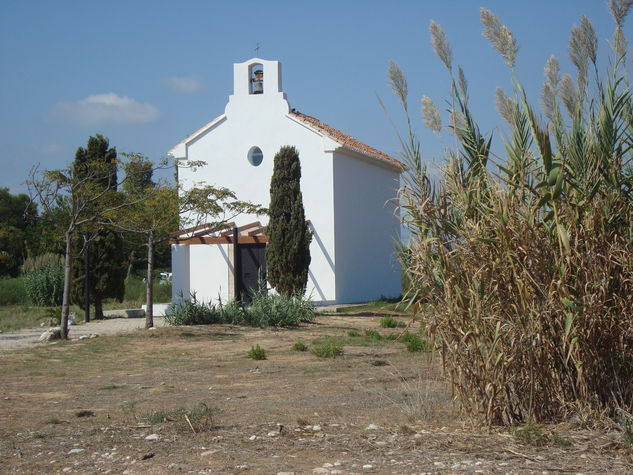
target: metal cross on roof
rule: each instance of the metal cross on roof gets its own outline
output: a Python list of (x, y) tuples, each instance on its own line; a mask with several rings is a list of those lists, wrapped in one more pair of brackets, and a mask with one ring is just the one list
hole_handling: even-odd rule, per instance
[(260, 46), (259, 42), (257, 42), (256, 47), (255, 49), (254, 49), (256, 53), (256, 57), (260, 56), (259, 55)]

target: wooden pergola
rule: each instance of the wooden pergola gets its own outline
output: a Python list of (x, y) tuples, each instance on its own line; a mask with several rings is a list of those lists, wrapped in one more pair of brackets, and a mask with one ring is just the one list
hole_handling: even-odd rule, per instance
[(169, 234), (169, 244), (185, 244), (189, 245), (202, 244), (234, 244), (237, 239), (237, 244), (250, 244), (267, 243), (267, 238), (265, 234), (267, 228), (258, 221), (250, 223), (236, 228), (234, 221), (220, 225), (208, 223), (177, 231)]

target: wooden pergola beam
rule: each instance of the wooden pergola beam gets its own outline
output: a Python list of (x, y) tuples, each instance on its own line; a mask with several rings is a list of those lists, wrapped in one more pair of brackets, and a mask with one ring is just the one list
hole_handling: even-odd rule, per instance
[[(170, 244), (184, 244), (188, 245), (205, 244), (233, 244), (234, 240), (232, 236), (199, 236), (197, 237), (193, 237), (180, 239), (170, 240)], [(249, 244), (266, 243), (268, 242), (266, 236), (260, 235), (254, 236), (238, 236), (238, 244)]]
[[(261, 227), (261, 223), (258, 221), (250, 223), (243, 225), (237, 228), (238, 232), (242, 232), (242, 231), (256, 227)], [(225, 236), (233, 233), (233, 229), (225, 231), (220, 235)]]
[(266, 231), (267, 230), (267, 226), (261, 226), (253, 230), (248, 233), (249, 236), (259, 235), (263, 235)]
[(231, 223), (226, 223), (219, 226), (208, 223), (203, 224), (195, 226), (174, 232), (168, 233), (168, 238), (176, 238), (185, 234), (192, 233), (198, 231), (194, 236), (215, 232), (226, 228), (235, 226), (235, 222), (229, 222)]

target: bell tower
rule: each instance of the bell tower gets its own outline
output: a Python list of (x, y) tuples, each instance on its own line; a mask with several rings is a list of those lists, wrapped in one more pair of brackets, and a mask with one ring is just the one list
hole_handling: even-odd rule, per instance
[(225, 112), (228, 114), (240, 110), (244, 107), (261, 107), (270, 110), (277, 110), (281, 108), (284, 113), (288, 113), (289, 107), (282, 89), (281, 63), (279, 61), (265, 60), (258, 58), (253, 58), (244, 62), (234, 64), (234, 91), (230, 97)]

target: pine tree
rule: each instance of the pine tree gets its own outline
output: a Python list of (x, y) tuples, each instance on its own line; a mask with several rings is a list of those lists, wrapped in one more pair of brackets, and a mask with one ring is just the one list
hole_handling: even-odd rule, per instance
[[(85, 253), (84, 236), (90, 236), (89, 283), (91, 302), (95, 305), (95, 319), (103, 318), (102, 301), (107, 298), (116, 298), (119, 302), (123, 300), (125, 289), (125, 279), (127, 266), (121, 234), (112, 231), (97, 228), (93, 225), (88, 225), (79, 230), (74, 236), (73, 254), (77, 257), (83, 250)], [(77, 149), (73, 166), (76, 174), (76, 178), (81, 180), (91, 168), (105, 169), (108, 173), (102, 173), (90, 184), (96, 189), (117, 188), (117, 167), (116, 163), (117, 153), (115, 148), (110, 148), (108, 139), (99, 134), (94, 137), (90, 137), (86, 148), (81, 147)], [(75, 258), (72, 264), (72, 277), (71, 300), (85, 310), (84, 305), (85, 266), (84, 259)], [(88, 216), (95, 211), (87, 208), (83, 213)]]
[(270, 197), (268, 231), (268, 243), (266, 249), (267, 278), (270, 283), (278, 292), (289, 296), (296, 292), (304, 293), (307, 285), (308, 269), (311, 260), (309, 248), (312, 236), (306, 223), (300, 188), (301, 169), (298, 151), (293, 146), (283, 146), (274, 158), (274, 165), (270, 188)]

